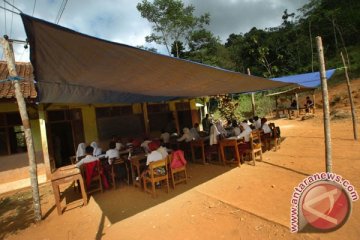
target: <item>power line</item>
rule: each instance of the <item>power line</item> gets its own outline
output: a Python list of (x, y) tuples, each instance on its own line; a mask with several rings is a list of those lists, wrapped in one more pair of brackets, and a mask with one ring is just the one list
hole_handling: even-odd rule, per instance
[(33, 11), (32, 14), (33, 17), (35, 9), (36, 5), (36, 2), (38, 1), (35, 0), (34, 3)]
[(4, 14), (5, 22), (4, 20), (5, 26), (5, 35), (7, 33), (7, 29), (6, 16), (6, 11), (5, 10), (8, 10), (5, 8), (6, 4), (5, 6), (5, 0), (4, 2), (4, 9), (3, 7), (4, 11)]
[[(6, 3), (11, 6), (17, 10), (21, 13), (23, 12), (18, 8), (14, 6), (14, 5), (9, 3), (8, 1), (4, 0), (2, 1), (5, 1), (3, 2)], [(5, 8), (5, 4), (4, 5)]]
[[(9, 35), (11, 38), (13, 26), (13, 19), (14, 13), (12, 13), (11, 22), (10, 33)], [(14, 3), (14, 1), (16, 0), (13, 0), (13, 5)], [(14, 11), (14, 8), (13, 9)]]
[(63, 0), (60, 7), (59, 11), (55, 20), (55, 23), (58, 24), (64, 11), (67, 4), (68, 0)]
[[(20, 13), (13, 11), (4, 7), (0, 6), (1, 9), (4, 9), (4, 12), (7, 11), (15, 14), (20, 15)], [(5, 5), (5, 4), (4, 3), (4, 5)]]

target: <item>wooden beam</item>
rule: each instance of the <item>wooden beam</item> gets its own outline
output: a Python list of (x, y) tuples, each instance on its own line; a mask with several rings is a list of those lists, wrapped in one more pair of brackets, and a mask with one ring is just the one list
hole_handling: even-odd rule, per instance
[[(252, 110), (253, 116), (256, 116), (256, 114), (255, 101), (254, 92), (252, 92), (251, 95), (252, 106)], [(251, 75), (250, 69), (248, 67), (247, 70), (248, 75)]]
[(147, 103), (143, 103), (142, 105), (143, 113), (145, 128), (145, 131), (146, 135), (149, 135), (150, 131), (149, 121), (148, 114)]
[[(33, 140), (30, 123), (27, 112), (26, 108), (26, 104), (24, 98), (22, 94), (20, 85), (18, 80), (13, 80), (15, 90), (15, 94), (17, 101), (20, 114), (22, 120), (22, 124), (24, 128), (25, 137), (27, 146), (27, 151), (29, 162), (29, 169), (32, 191), (33, 202), (34, 212), (34, 217), (35, 221), (40, 221), (42, 218), (40, 200), (38, 183), (36, 157), (33, 142)], [(15, 59), (13, 51), (12, 44), (7, 40), (1, 37), (1, 41), (3, 48), (5, 57), (7, 61), (9, 76), (16, 79), (18, 76), (15, 65)]]
[(46, 128), (46, 124), (45, 113), (43, 104), (40, 104), (38, 109), (39, 119), (40, 131), (42, 147), (43, 156), (45, 167), (46, 172), (46, 176), (48, 180), (51, 178), (51, 172), (52, 172), (49, 153), (48, 144), (47, 133)]
[(320, 69), (321, 83), (322, 90), (323, 104), (323, 110), (324, 126), (325, 144), (326, 166), (326, 172), (332, 172), (332, 156), (331, 139), (330, 118), (330, 112), (329, 105), (328, 92), (326, 74), (325, 63), (323, 49), (322, 40), (320, 36), (316, 37), (317, 47), (318, 52)]

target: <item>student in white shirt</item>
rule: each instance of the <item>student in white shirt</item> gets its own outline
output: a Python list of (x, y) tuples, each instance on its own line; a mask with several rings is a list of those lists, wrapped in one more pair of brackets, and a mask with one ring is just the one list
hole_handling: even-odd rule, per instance
[(93, 156), (97, 157), (101, 155), (102, 153), (102, 149), (98, 147), (97, 143), (94, 141), (89, 145), (93, 148)]
[(80, 143), (78, 146), (76, 154), (76, 160), (77, 162), (83, 157), (86, 155), (85, 150), (86, 146), (85, 143)]
[(263, 118), (261, 119), (262, 125), (261, 129), (263, 130), (264, 134), (270, 135), (272, 131), (271, 130), (268, 124), (267, 123), (267, 119), (265, 118)]
[(109, 150), (106, 151), (105, 158), (108, 158), (108, 162), (110, 166), (112, 164), (111, 160), (115, 158), (119, 158), (119, 152), (116, 148), (116, 143), (112, 141), (109, 144)]
[(92, 155), (94, 150), (93, 147), (89, 146), (88, 145), (85, 149), (86, 156), (77, 163), (76, 164), (75, 166), (78, 168), (82, 165), (86, 163), (88, 163), (99, 160), (97, 157), (95, 157)]
[(186, 140), (184, 141), (189, 142), (193, 140), (193, 137), (191, 133), (190, 132), (189, 128), (184, 127), (186, 128), (183, 129), (183, 133), (182, 137), (178, 138), (177, 141), (180, 142)]
[(257, 116), (256, 116), (253, 118), (254, 122), (255, 129), (261, 129), (261, 119)]
[(168, 144), (170, 140), (170, 134), (164, 129), (163, 128), (161, 135), (160, 134), (160, 139), (164, 144)]
[(148, 145), (148, 144), (152, 141), (147, 139), (143, 141), (140, 146), (143, 148), (145, 153), (149, 153), (150, 151)]
[(199, 136), (198, 130), (199, 124), (197, 123), (195, 123), (193, 127), (193, 128), (190, 129), (191, 134), (194, 140), (196, 140), (200, 139), (200, 134)]
[(238, 125), (236, 120), (233, 120), (232, 123), (232, 127), (233, 127), (232, 131), (232, 135), (235, 136), (239, 136), (241, 132), (241, 131)]

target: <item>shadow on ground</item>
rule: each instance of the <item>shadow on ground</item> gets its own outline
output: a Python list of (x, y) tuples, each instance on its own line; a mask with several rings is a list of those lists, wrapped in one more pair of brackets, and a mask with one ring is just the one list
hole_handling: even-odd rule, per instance
[[(11, 195), (1, 197), (0, 202), (0, 239), (4, 239), (8, 234), (14, 234), (19, 231), (28, 228), (34, 221), (33, 199), (30, 189), (28, 189), (23, 191), (15, 193)], [(40, 196), (42, 203), (45, 195), (49, 193), (49, 190), (43, 187)], [(56, 208), (52, 208), (53, 210)]]
[(93, 195), (95, 200), (102, 210), (104, 214), (112, 224), (137, 214), (149, 208), (153, 207), (179, 195), (195, 187), (231, 170), (233, 167), (212, 164), (210, 165), (204, 165), (189, 163), (187, 169), (189, 178), (187, 184), (182, 183), (178, 184), (173, 190), (170, 183), (170, 189), (169, 193), (166, 193), (166, 187), (156, 189), (157, 194), (157, 198), (152, 198), (150, 194), (146, 193), (141, 189), (124, 183), (120, 183), (120, 187), (114, 190), (109, 190), (103, 193), (98, 193)]

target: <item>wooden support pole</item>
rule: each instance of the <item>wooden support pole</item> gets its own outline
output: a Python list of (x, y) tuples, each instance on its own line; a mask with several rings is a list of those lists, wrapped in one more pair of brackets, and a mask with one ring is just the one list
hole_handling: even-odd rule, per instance
[(315, 114), (316, 108), (316, 104), (315, 93), (313, 93), (313, 114)]
[[(253, 116), (256, 116), (255, 101), (254, 92), (251, 93), (252, 108)], [(247, 70), (248, 75), (251, 75), (250, 69), (248, 67)]]
[(39, 114), (39, 121), (40, 131), (42, 146), (43, 157), (45, 166), (46, 174), (47, 179), (50, 180), (51, 174), (51, 169), (52, 171), (50, 160), (48, 145), (48, 142), (46, 130), (46, 126), (45, 113), (44, 106), (43, 104), (39, 104), (38, 112)]
[(147, 103), (145, 103), (147, 102), (143, 103), (142, 107), (144, 120), (145, 127), (145, 131), (146, 135), (149, 135), (150, 133), (150, 128), (149, 123), (148, 112)]
[(318, 52), (320, 69), (321, 85), (322, 89), (323, 105), (324, 131), (325, 139), (325, 143), (326, 165), (326, 172), (332, 172), (332, 157), (331, 140), (330, 119), (329, 101), (328, 96), (328, 92), (326, 75), (325, 64), (323, 49), (322, 40), (320, 36), (316, 37), (317, 47)]
[(347, 68), (344, 57), (342, 53), (343, 52), (340, 52), (344, 67), (345, 71), (345, 74), (347, 82), (348, 94), (350, 101), (352, 116), (353, 128), (354, 136), (354, 140), (358, 140), (357, 129), (357, 124), (355, 108), (353, 100), (351, 87), (349, 78)]
[[(24, 98), (22, 94), (20, 85), (17, 79), (13, 81), (15, 91), (15, 95), (17, 100), (18, 106), (24, 129), (27, 147), (27, 152), (29, 160), (29, 170), (32, 190), (34, 213), (34, 217), (35, 221), (40, 221), (42, 218), (39, 191), (37, 173), (37, 169), (35, 153), (30, 123), (27, 112), (26, 108), (26, 104)], [(5, 57), (7, 61), (9, 76), (16, 78), (18, 76), (16, 71), (14, 55), (12, 45), (7, 39), (1, 38), (1, 43), (3, 47)]]
[(295, 93), (296, 102), (296, 106), (297, 110), (296, 109), (297, 113), (297, 117), (298, 116), (300, 115), (299, 104), (298, 93)]

